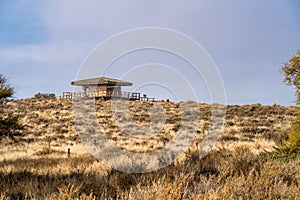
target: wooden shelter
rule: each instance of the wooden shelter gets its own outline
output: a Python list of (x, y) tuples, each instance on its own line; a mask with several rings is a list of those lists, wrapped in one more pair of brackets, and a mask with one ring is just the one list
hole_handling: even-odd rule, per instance
[(72, 80), (71, 85), (78, 86), (82, 86), (82, 92), (78, 93), (66, 94), (66, 93), (62, 95), (67, 98), (86, 97), (101, 97), (107, 99), (114, 97), (115, 98), (123, 98), (135, 100), (139, 100), (140, 98), (140, 93), (122, 92), (121, 87), (124, 86), (132, 86), (132, 83), (126, 81), (103, 77), (99, 77), (97, 78), (93, 78), (81, 80), (73, 81)]

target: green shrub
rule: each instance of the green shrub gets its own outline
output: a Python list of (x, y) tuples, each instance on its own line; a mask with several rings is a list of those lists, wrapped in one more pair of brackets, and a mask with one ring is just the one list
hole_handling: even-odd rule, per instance
[(14, 136), (18, 135), (19, 131), (24, 129), (24, 128), (19, 122), (19, 117), (17, 116), (9, 115), (5, 117), (0, 116), (0, 139), (3, 137), (9, 137), (13, 139), (14, 139)]
[(296, 120), (293, 122), (292, 122), (289, 135), (287, 140), (280, 144), (278, 148), (276, 148), (279, 157), (297, 158), (300, 158), (300, 112), (299, 110)]
[(14, 136), (18, 134), (21, 129), (22, 131), (23, 127), (19, 122), (19, 117), (10, 113), (6, 113), (3, 104), (7, 99), (11, 98), (14, 92), (13, 88), (10, 85), (5, 77), (1, 74), (0, 75), (0, 139), (4, 137), (9, 137), (13, 139), (14, 139)]
[(39, 99), (55, 99), (56, 98), (54, 93), (38, 93), (34, 95), (34, 98)]
[[(296, 54), (293, 56), (282, 66), (281, 71), (284, 75), (285, 78), (284, 81), (287, 85), (293, 86), (296, 90), (296, 104), (300, 106), (300, 50), (298, 50)], [(281, 145), (278, 147), (277, 151), (280, 155), (293, 158), (299, 157), (300, 151), (300, 110), (298, 107), (297, 113), (298, 111), (296, 121), (292, 122), (288, 140), (286, 141)]]

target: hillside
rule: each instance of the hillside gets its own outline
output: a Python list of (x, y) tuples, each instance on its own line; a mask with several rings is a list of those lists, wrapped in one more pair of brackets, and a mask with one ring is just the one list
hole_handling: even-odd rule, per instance
[[(32, 156), (37, 152), (50, 145), (54, 149), (65, 152), (70, 148), (72, 153), (82, 154), (87, 153), (82, 146), (80, 139), (75, 129), (73, 114), (73, 106), (72, 101), (63, 99), (36, 99), (32, 98), (6, 102), (7, 111), (21, 116), (21, 121), (26, 127), (22, 134), (23, 136), (18, 138), (18, 143), (14, 145), (14, 153), (7, 151), (6, 142), (2, 143), (1, 154), (0, 159), (23, 156)], [(274, 142), (278, 142), (287, 137), (288, 130), (290, 122), (294, 119), (295, 112), (293, 107), (289, 107), (276, 105), (270, 106), (263, 106), (259, 104), (241, 106), (235, 105), (231, 105), (227, 106), (224, 128), (219, 138), (217, 145), (228, 148), (241, 144), (246, 144), (250, 146), (254, 152), (264, 149), (268, 150), (272, 149)], [(114, 116), (111, 110), (111, 101), (98, 101), (96, 104), (98, 118), (100, 126), (105, 129), (108, 138), (124, 148), (133, 151), (143, 151), (143, 148), (150, 150), (163, 147), (175, 135), (180, 123), (180, 114), (179, 103), (163, 102), (143, 102), (135, 101), (130, 103), (130, 115), (136, 123), (142, 126), (149, 125), (150, 118), (149, 113), (149, 108), (153, 105), (162, 105), (166, 112), (166, 122), (162, 130), (153, 137), (149, 138), (146, 143), (143, 139), (132, 140), (123, 133), (114, 122)], [(200, 112), (201, 115), (197, 132), (200, 137), (207, 133), (210, 121), (211, 112), (210, 110), (211, 106), (206, 104), (199, 104)], [(24, 146), (26, 146), (26, 151), (23, 150)]]
[[(19, 115), (26, 129), (14, 141), (7, 139), (2, 140), (0, 144), (0, 199), (148, 199), (300, 199), (299, 189), (300, 179), (299, 160), (283, 161), (270, 158), (259, 153), (265, 151), (273, 151), (275, 144), (287, 138), (290, 123), (295, 117), (295, 108), (277, 105), (263, 106), (259, 104), (239, 106), (235, 105), (227, 106), (225, 122), (223, 129), (213, 150), (205, 158), (199, 159), (198, 149), (210, 125), (211, 105), (205, 104), (198, 104), (200, 112), (200, 118), (197, 124), (197, 135), (193, 144), (187, 152), (179, 157), (174, 164), (150, 173), (142, 173), (130, 174), (118, 171), (104, 165), (89, 154), (82, 143), (75, 129), (73, 106), (72, 101), (63, 99), (36, 99), (32, 98), (5, 102), (6, 111)], [(96, 114), (98, 122), (92, 126), (102, 128), (105, 132), (107, 139), (114, 144), (128, 151), (137, 152), (150, 152), (160, 149), (174, 138), (179, 130), (182, 114), (179, 103), (167, 102), (130, 102), (128, 115), (134, 120), (125, 124), (125, 130), (138, 131), (143, 134), (143, 128), (136, 130), (133, 124), (144, 126), (151, 124), (151, 117), (149, 113), (153, 112), (156, 117), (160, 117), (160, 108), (164, 108), (166, 116), (164, 125), (162, 129), (157, 129), (157, 133), (145, 138), (131, 136), (114, 122), (115, 117), (111, 110), (111, 101), (99, 101), (95, 103)], [(77, 116), (77, 123), (90, 122), (89, 113), (82, 104), (83, 116)], [(120, 115), (119, 120), (126, 122), (127, 117), (122, 117), (123, 111), (118, 109), (115, 114)], [(83, 127), (80, 131), (92, 133), (91, 127)], [(154, 128), (160, 127), (158, 121), (154, 118)], [(69, 148), (72, 154), (66, 153)], [(151, 110), (153, 106), (157, 108)]]

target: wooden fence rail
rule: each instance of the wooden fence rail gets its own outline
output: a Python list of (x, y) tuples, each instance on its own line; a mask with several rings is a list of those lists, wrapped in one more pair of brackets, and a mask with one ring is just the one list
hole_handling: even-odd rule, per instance
[[(93, 91), (91, 92), (84, 93), (80, 92), (63, 92), (62, 96), (59, 98), (66, 99), (73, 99), (87, 97), (93, 97), (107, 99), (116, 98), (134, 100), (145, 100), (143, 99), (142, 99), (140, 93), (132, 92), (121, 92), (121, 94), (114, 94), (116, 93), (109, 94), (105, 91), (101, 91), (97, 92), (98, 91)], [(154, 98), (150, 98), (153, 99), (154, 101)]]

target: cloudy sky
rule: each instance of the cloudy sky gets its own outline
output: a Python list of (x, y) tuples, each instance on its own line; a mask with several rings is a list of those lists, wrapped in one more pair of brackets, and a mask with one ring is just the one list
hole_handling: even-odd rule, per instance
[[(279, 71), (281, 66), (300, 48), (300, 2), (296, 0), (248, 0), (244, 1), (236, 0), (191, 0), (185, 1), (169, 0), (161, 1), (121, 0), (117, 1), (91, 0), (87, 1), (71, 0), (47, 0), (43, 1), (33, 0), (0, 0), (0, 72), (9, 78), (16, 90), (15, 98), (22, 98), (31, 97), (36, 93), (54, 93), (59, 96), (63, 91), (73, 91), (70, 82), (76, 78), (81, 65), (94, 47), (111, 36), (130, 29), (146, 27), (159, 27), (171, 29), (181, 32), (192, 38), (204, 47), (218, 68), (223, 80), (228, 104), (253, 104), (251, 103), (293, 105), (295, 99), (293, 90), (282, 83), (283, 78)], [(115, 62), (109, 75), (115, 77), (122, 71), (122, 67), (131, 65), (135, 66), (145, 63), (158, 63), (172, 65), (176, 65), (178, 70), (186, 71), (186, 64), (171, 56), (164, 53), (145, 51), (121, 59)], [(146, 88), (148, 94), (158, 98), (166, 97), (157, 86)], [(209, 98), (201, 97), (199, 101), (209, 102)], [(196, 87), (197, 93), (201, 93), (201, 87)]]

